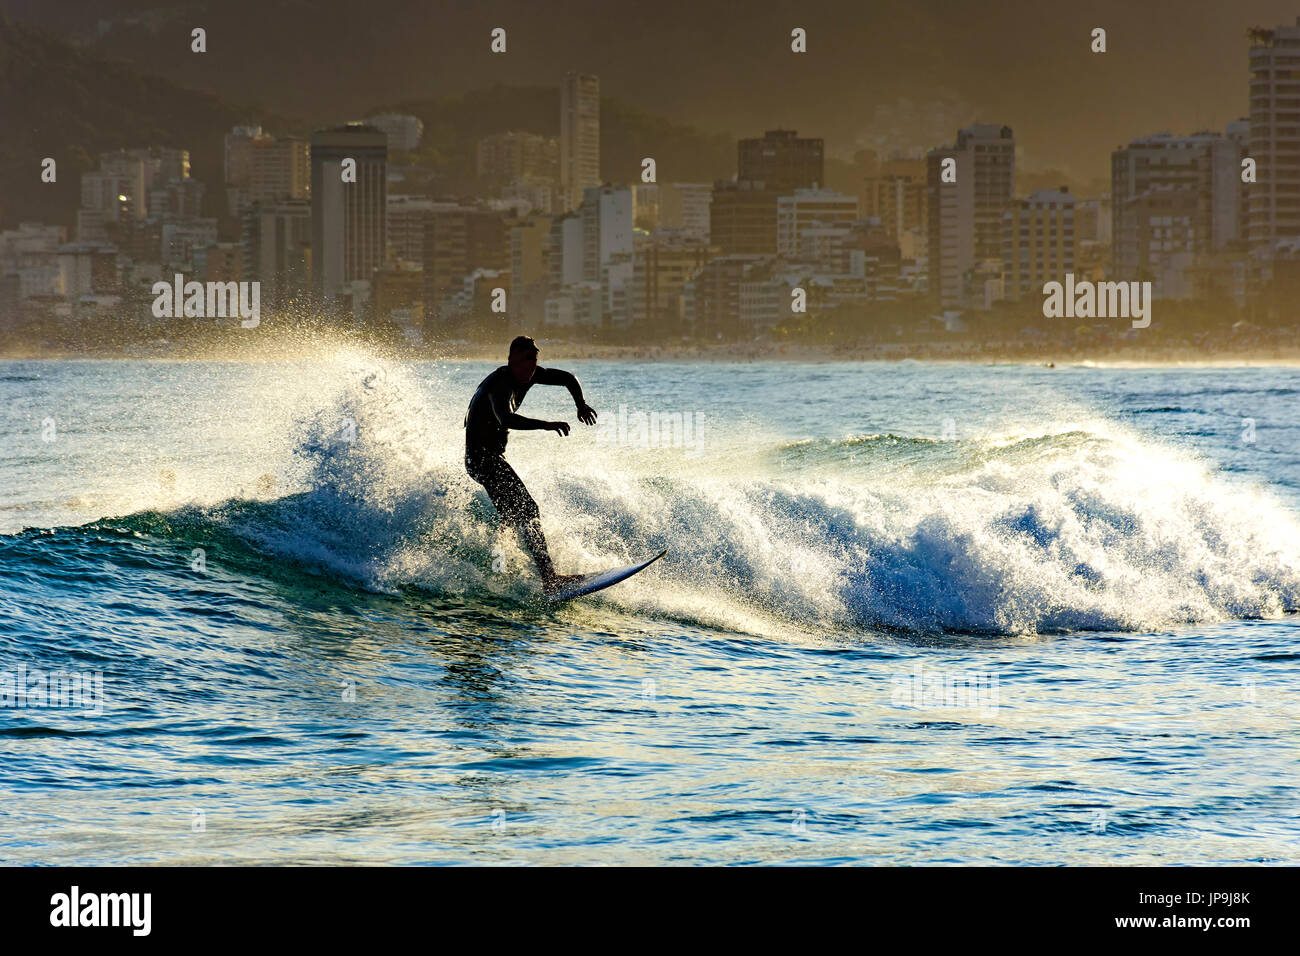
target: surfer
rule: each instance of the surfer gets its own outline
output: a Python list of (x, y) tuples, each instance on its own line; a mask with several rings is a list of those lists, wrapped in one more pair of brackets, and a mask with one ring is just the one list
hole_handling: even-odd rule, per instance
[(556, 574), (541, 527), (538, 506), (516, 473), (503, 457), (509, 430), (549, 430), (566, 437), (571, 428), (565, 421), (543, 421), (518, 415), (516, 411), (533, 384), (564, 386), (568, 389), (574, 400), (579, 421), (589, 426), (596, 424), (597, 412), (584, 401), (581, 385), (575, 376), (563, 370), (538, 367), (538, 347), (530, 336), (518, 336), (511, 342), (507, 364), (490, 373), (479, 385), (469, 404), (465, 419), (466, 439), (465, 462), (468, 474), (485, 488), (503, 524), (516, 528), (540, 572), (544, 591), (553, 592), (580, 579), (581, 575)]

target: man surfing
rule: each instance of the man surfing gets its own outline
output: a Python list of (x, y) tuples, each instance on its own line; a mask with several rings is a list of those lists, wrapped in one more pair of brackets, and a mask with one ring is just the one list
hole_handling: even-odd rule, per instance
[(466, 438), (465, 462), (468, 474), (485, 488), (496, 509), (501, 522), (518, 530), (541, 575), (544, 591), (552, 593), (580, 579), (582, 575), (559, 575), (555, 571), (541, 527), (538, 506), (515, 471), (503, 458), (509, 430), (550, 430), (567, 437), (571, 426), (565, 421), (544, 421), (521, 416), (515, 413), (533, 384), (565, 386), (574, 399), (579, 421), (589, 426), (596, 423), (597, 412), (584, 401), (581, 387), (576, 377), (567, 371), (538, 367), (537, 360), (539, 350), (531, 336), (518, 336), (510, 344), (507, 364), (490, 373), (479, 385), (469, 404), (465, 420)]

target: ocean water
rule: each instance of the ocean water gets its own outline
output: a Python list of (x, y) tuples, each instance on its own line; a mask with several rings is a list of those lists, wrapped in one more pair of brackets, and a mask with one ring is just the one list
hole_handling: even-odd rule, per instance
[(513, 433), (508, 456), (535, 496), (560, 570), (596, 570), (669, 552), (647, 572), (596, 597), (547, 607), (526, 558), (461, 465), (463, 409), (486, 363), (398, 363), (344, 348), (295, 363), (0, 362), (0, 773), (0, 861), (7, 863), (609, 863), (1126, 864), (1300, 862), (1300, 617), (1300, 373), (1290, 368), (1062, 368), (936, 364), (553, 363), (577, 372), (603, 423), (582, 428), (563, 389), (534, 388), (521, 412), (575, 423), (573, 434)]

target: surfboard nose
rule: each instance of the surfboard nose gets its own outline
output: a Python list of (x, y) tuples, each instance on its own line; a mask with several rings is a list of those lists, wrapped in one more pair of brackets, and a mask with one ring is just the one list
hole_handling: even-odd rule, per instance
[(556, 603), (599, 591), (618, 583), (636, 574), (666, 555), (666, 549), (643, 563), (618, 568), (590, 575), (582, 576), (578, 583), (545, 596), (549, 602)]

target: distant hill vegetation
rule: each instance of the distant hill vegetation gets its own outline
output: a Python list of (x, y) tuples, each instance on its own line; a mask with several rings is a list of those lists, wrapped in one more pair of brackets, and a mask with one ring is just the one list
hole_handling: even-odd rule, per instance
[[(95, 167), (98, 153), (119, 148), (155, 145), (190, 149), (193, 176), (207, 184), (214, 213), (224, 204), (222, 174), (223, 134), (235, 123), (248, 121), (251, 115), (210, 94), (183, 89), (163, 79), (142, 75), (126, 65), (95, 58), (34, 28), (0, 17), (0, 183), (0, 225), (8, 227), (29, 219), (72, 226), (80, 200), (80, 173)], [(57, 182), (47, 184), (40, 181), (41, 161), (48, 156), (57, 160)]]
[[(271, 115), (260, 108), (233, 105), (212, 94), (186, 89), (161, 78), (146, 76), (121, 63), (96, 58), (33, 27), (0, 16), (0, 178), (0, 227), (9, 228), (21, 221), (43, 221), (73, 226), (80, 199), (80, 173), (95, 167), (98, 153), (119, 148), (155, 145), (189, 148), (193, 177), (207, 184), (207, 214), (222, 218), (225, 206), (222, 184), (223, 136), (234, 125), (256, 121), (276, 133), (310, 134), (310, 124)], [(425, 123), (425, 138), (416, 156), (433, 167), (437, 189), (448, 194), (469, 194), (475, 186), (476, 144), (482, 137), (514, 128), (557, 137), (559, 132), (559, 87), (495, 87), (452, 97), (377, 105), (370, 113), (394, 110), (415, 114)], [(735, 140), (727, 134), (708, 135), (611, 99), (602, 100), (602, 176), (613, 181), (638, 182), (643, 157), (655, 157), (660, 180), (709, 182), (735, 173)], [(40, 183), (41, 160), (47, 156), (57, 160), (57, 182)], [(333, 122), (361, 118), (343, 115)]]
[[(155, 145), (189, 148), (193, 176), (207, 185), (206, 211), (220, 220), (224, 237), (231, 237), (234, 224), (226, 220), (223, 175), (223, 137), (234, 124), (259, 123), (276, 134), (308, 135), (313, 125), (332, 125), (383, 111), (408, 112), (420, 118), (425, 126), (424, 140), (414, 157), (394, 157), (395, 161), (413, 160), (431, 169), (430, 187), (443, 195), (472, 196), (477, 188), (475, 147), (482, 137), (507, 130), (523, 130), (552, 137), (559, 136), (559, 86), (496, 85), (453, 96), (391, 100), (352, 114), (287, 118), (256, 105), (240, 104), (157, 77), (147, 76), (122, 62), (104, 59), (31, 26), (0, 15), (0, 228), (10, 228), (22, 220), (74, 225), (82, 172), (94, 168), (98, 153), (118, 148)], [(659, 181), (711, 182), (736, 173), (736, 138), (733, 132), (711, 133), (658, 116), (614, 98), (601, 99), (601, 178), (618, 183), (638, 183), (643, 158), (654, 157)], [(861, 153), (851, 161), (827, 158), (825, 186), (853, 194), (874, 167), (874, 157)], [(1017, 193), (1071, 181), (1055, 170), (1038, 174), (1023, 170), (1018, 174)], [(57, 183), (40, 182), (41, 159), (52, 156), (58, 163)], [(744, 136), (762, 136), (762, 129), (742, 130)], [(1088, 184), (1100, 192), (1105, 182)]]
[[(476, 186), (476, 145), (481, 138), (512, 129), (557, 138), (560, 131), (560, 91), (558, 87), (509, 87), (501, 85), (452, 97), (398, 102), (377, 108), (371, 112), (402, 112), (417, 116), (424, 124), (424, 137), (417, 156), (437, 171), (439, 188), (450, 194), (469, 194)], [(624, 184), (639, 182), (643, 158), (654, 157), (659, 181), (708, 182), (735, 175), (736, 141), (730, 134), (705, 134), (692, 127), (674, 123), (612, 98), (601, 98), (601, 174), (603, 179)]]

